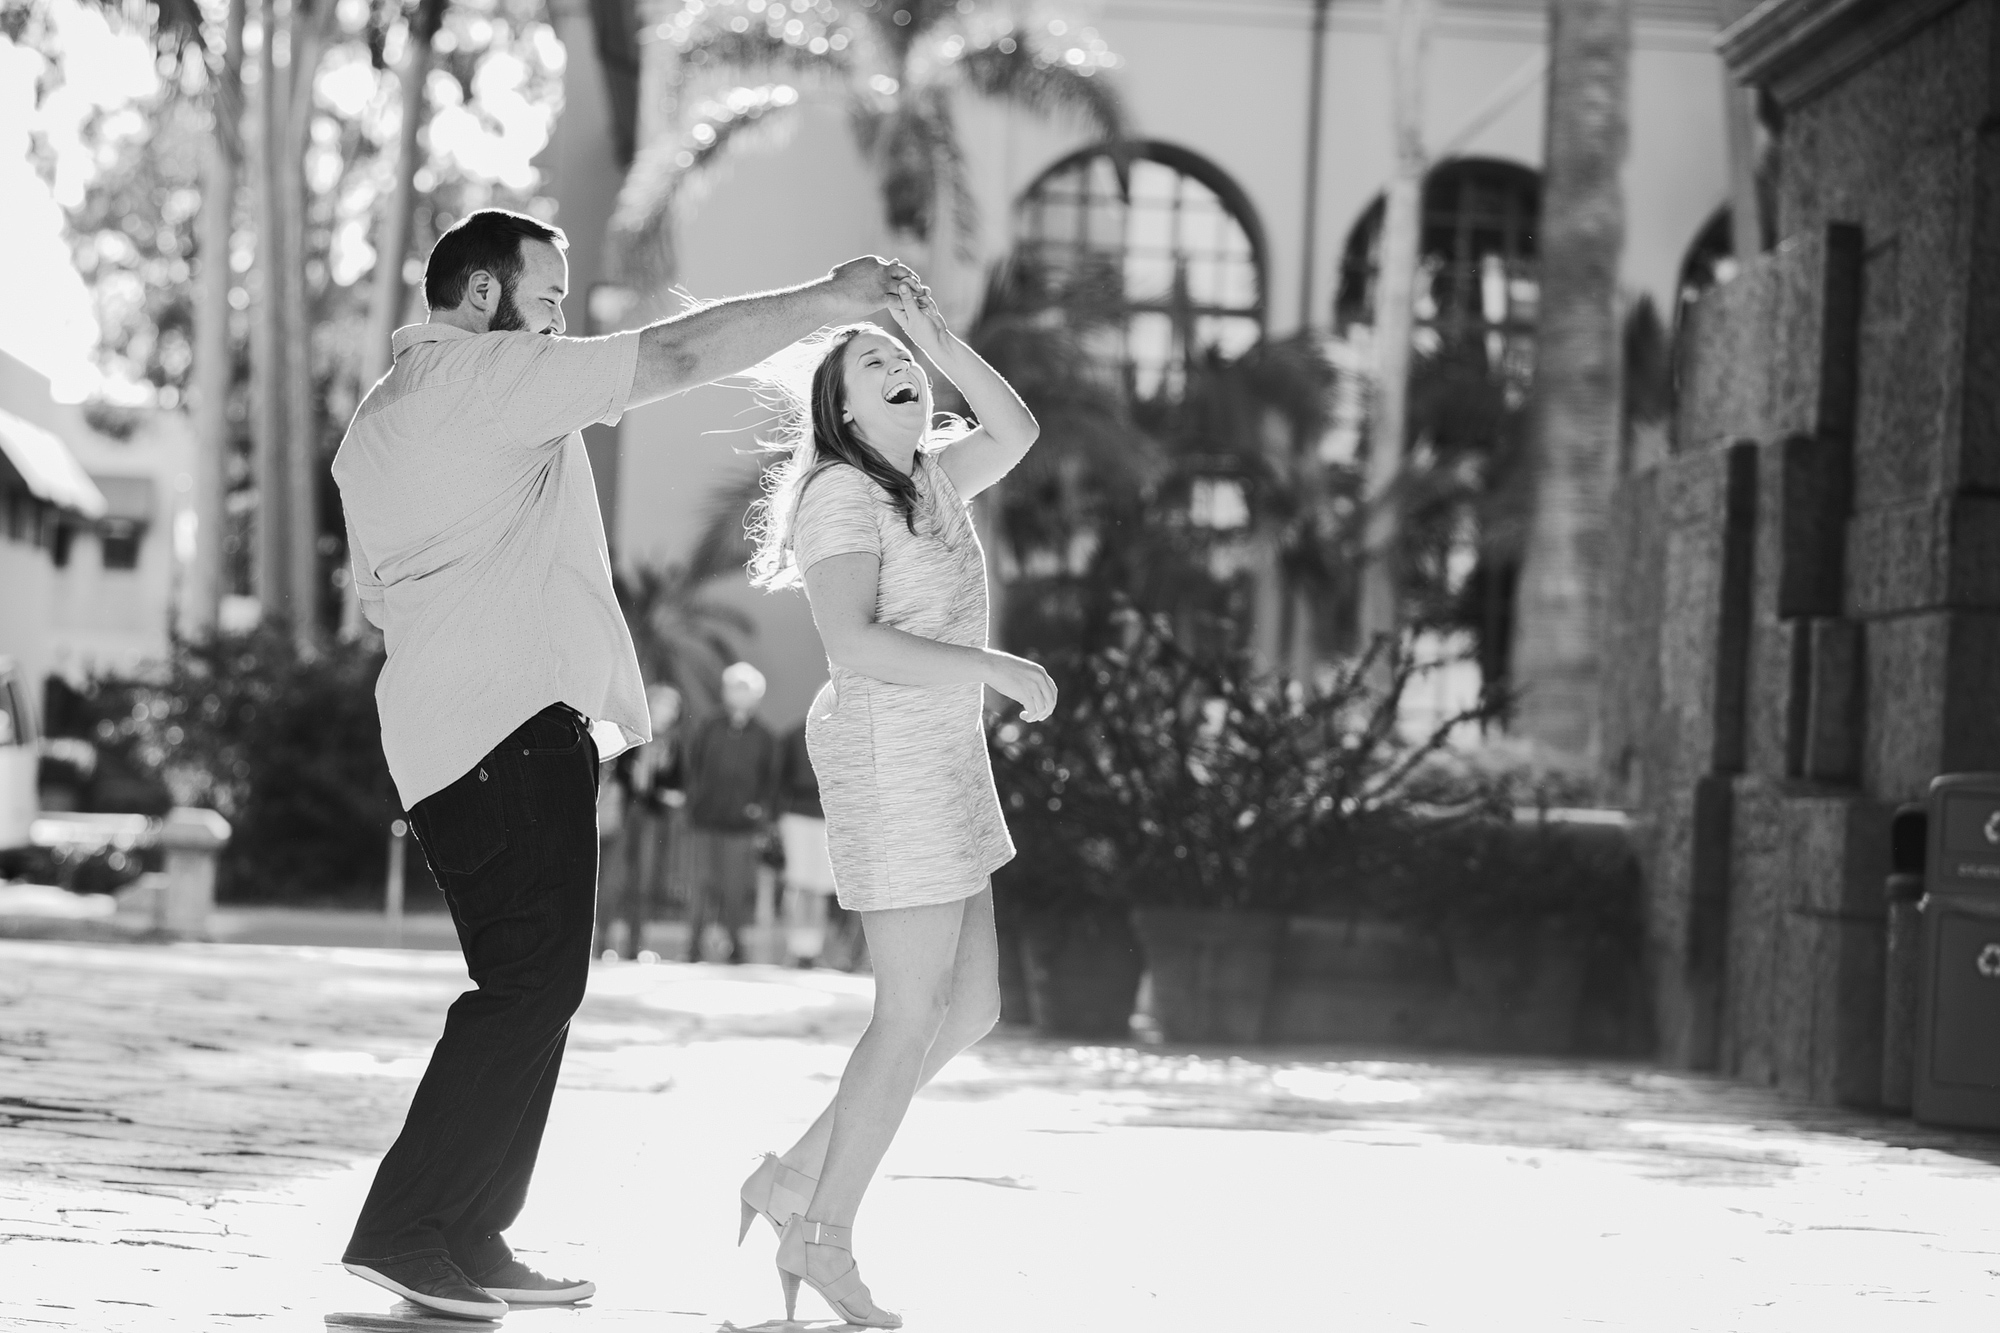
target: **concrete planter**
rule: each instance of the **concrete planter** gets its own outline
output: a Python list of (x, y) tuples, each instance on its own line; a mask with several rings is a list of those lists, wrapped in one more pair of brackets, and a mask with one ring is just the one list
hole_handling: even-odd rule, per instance
[(1151, 978), (1152, 1015), (1166, 1041), (1252, 1043), (1262, 1040), (1276, 966), (1286, 931), (1286, 917), (1273, 913), (1173, 908), (1136, 908), (1132, 914), (1133, 924), (1143, 945)]
[(1569, 1054), (1581, 1048), (1588, 960), (1586, 943), (1559, 924), (1494, 931), (1454, 931), (1448, 941), (1453, 982), (1449, 1002), (1438, 1015), (1432, 1040), (1454, 1048), (1529, 1054)]
[(1023, 914), (1020, 925), (1024, 971), (1033, 1023), (1043, 1033), (1056, 1036), (1127, 1040), (1144, 964), (1130, 918), (1123, 909), (1098, 907), (1075, 911), (1042, 911)]
[(1453, 970), (1449, 953), (1435, 941), (1392, 922), (1368, 919), (1326, 919), (1297, 917), (1289, 919), (1267, 1016), (1266, 1034), (1270, 1041), (1299, 1043), (1420, 1044), (1430, 1040), (1440, 1012), (1451, 1001)]
[(1000, 1023), (1025, 1026), (1034, 1022), (1025, 965), (1022, 919), (1025, 912), (1015, 904), (1012, 894), (995, 890), (994, 899), (998, 983), (1001, 1001)]
[(1651, 1047), (1650, 1031), (1637, 1004), (1639, 982), (1626, 961), (1604, 953), (1563, 923), (1529, 924), (1506, 929), (1454, 930), (1441, 937), (1381, 920), (1295, 918), (1288, 921), (1265, 1026), (1266, 1039), (1274, 1042), (1380, 1044), (1522, 1054), (1644, 1055)]

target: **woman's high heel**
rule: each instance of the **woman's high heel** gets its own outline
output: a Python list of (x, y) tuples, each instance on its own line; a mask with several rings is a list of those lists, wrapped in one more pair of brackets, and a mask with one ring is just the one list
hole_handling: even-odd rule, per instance
[(776, 1233), (781, 1233), (789, 1217), (805, 1212), (817, 1183), (817, 1179), (787, 1166), (774, 1154), (766, 1154), (740, 1189), (741, 1216), (738, 1243), (740, 1247), (755, 1216), (763, 1215)]
[[(776, 1262), (785, 1299), (787, 1322), (794, 1321), (798, 1286), (802, 1281), (814, 1288), (838, 1316), (853, 1326), (892, 1329), (901, 1327), (902, 1317), (885, 1311), (876, 1319), (856, 1312), (860, 1305), (873, 1307), (873, 1299), (859, 1275), (858, 1265), (851, 1262), (851, 1228), (807, 1221), (800, 1215), (789, 1220), (781, 1233)], [(849, 1253), (850, 1265), (840, 1276), (823, 1285), (809, 1275), (806, 1250), (809, 1245), (827, 1246)]]

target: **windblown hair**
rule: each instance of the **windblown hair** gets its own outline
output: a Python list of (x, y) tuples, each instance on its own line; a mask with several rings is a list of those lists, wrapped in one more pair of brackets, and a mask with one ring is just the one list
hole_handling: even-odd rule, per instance
[(436, 243), (427, 261), (424, 284), (426, 302), (431, 311), (454, 309), (463, 302), (472, 274), (482, 270), (493, 274), (504, 291), (511, 294), (526, 264), (520, 250), (523, 239), (548, 242), (565, 251), (568, 243), (563, 230), (545, 224), (530, 216), (504, 209), (479, 209), (446, 231)]
[[(822, 472), (837, 466), (854, 466), (886, 491), (889, 503), (914, 534), (917, 486), (913, 476), (901, 473), (863, 439), (854, 423), (842, 419), (846, 403), (845, 359), (848, 347), (860, 334), (884, 332), (874, 324), (855, 324), (830, 329), (796, 346), (811, 367), (809, 385), (801, 391), (799, 370), (788, 375), (781, 355), (757, 374), (760, 389), (784, 414), (777, 438), (763, 442), (765, 448), (791, 455), (766, 471), (766, 495), (751, 508), (747, 527), (757, 547), (748, 567), (752, 584), (770, 590), (801, 584), (803, 576), (793, 552), (795, 516), (801, 493)], [(920, 446), (916, 466), (927, 466), (925, 452), (962, 432), (963, 424), (954, 422)]]

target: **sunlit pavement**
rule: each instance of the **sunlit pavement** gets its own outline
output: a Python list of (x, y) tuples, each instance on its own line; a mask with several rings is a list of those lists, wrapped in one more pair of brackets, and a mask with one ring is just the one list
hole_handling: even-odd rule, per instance
[[(859, 1256), (874, 1291), (915, 1330), (1404, 1329), (1969, 1330), (2000, 1316), (2000, 1141), (1809, 1109), (1720, 1082), (1628, 1067), (1293, 1050), (1232, 1052), (1075, 1047), (1002, 1032), (962, 1059), (915, 1106), (857, 1228)], [(234, 946), (151, 947), (0, 941), (0, 1329), (478, 1328), (419, 1316), (334, 1263), (377, 1156), (390, 1139), (462, 972), (455, 957), (434, 953)], [(599, 967), (576, 1025), (530, 1208), (512, 1239), (540, 1268), (596, 1279), (600, 1297), (576, 1310), (516, 1310), (505, 1323), (520, 1330), (783, 1328), (768, 1228), (736, 1249), (734, 1188), (761, 1150), (781, 1146), (829, 1091), (868, 1003), (866, 979), (763, 968), (625, 964)], [(809, 1290), (798, 1311), (816, 1330), (837, 1326)]]

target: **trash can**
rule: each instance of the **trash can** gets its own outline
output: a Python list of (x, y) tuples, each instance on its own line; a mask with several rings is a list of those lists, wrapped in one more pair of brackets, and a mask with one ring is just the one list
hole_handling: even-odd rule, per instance
[(1930, 789), (1922, 937), (1922, 991), (1912, 1099), (1914, 1118), (1925, 1123), (2000, 1130), (2000, 773), (1945, 775), (1934, 780)]

